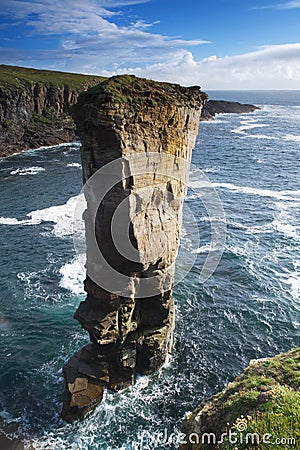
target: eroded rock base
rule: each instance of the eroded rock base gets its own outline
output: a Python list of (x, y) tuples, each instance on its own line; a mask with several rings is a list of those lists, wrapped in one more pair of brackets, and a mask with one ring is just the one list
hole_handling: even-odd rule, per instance
[[(66, 383), (62, 415), (63, 419), (69, 422), (82, 418), (99, 404), (103, 397), (104, 387), (116, 391), (127, 388), (133, 385), (137, 374), (146, 375), (152, 374), (164, 364), (168, 355), (171, 351), (174, 331), (174, 301), (171, 295), (168, 300), (168, 310), (153, 311), (153, 322), (151, 326), (148, 315), (147, 325), (139, 322), (143, 316), (143, 304), (145, 304), (144, 313), (148, 310), (151, 300), (147, 299), (139, 299), (134, 306), (132, 316), (140, 329), (129, 332), (123, 342), (119, 340), (114, 343), (105, 344), (91, 343), (78, 352), (74, 354), (64, 367), (63, 372)], [(120, 303), (118, 317), (112, 326), (116, 328), (124, 326), (124, 304)], [(85, 301), (81, 303), (75, 315), (83, 320), (82, 314), (87, 303), (96, 301), (88, 297)], [(90, 334), (91, 338), (95, 341), (94, 331), (98, 327), (102, 327), (99, 323), (93, 327), (89, 322)]]

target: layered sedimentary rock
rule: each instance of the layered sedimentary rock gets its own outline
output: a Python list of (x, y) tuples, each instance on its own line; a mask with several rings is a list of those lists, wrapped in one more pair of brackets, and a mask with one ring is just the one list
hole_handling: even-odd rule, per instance
[(84, 213), (87, 247), (87, 274), (85, 285), (87, 296), (77, 309), (75, 317), (88, 332), (91, 342), (72, 357), (64, 367), (66, 386), (62, 416), (67, 422), (82, 417), (102, 400), (103, 388), (118, 390), (133, 385), (136, 374), (151, 374), (164, 364), (172, 345), (174, 325), (174, 300), (172, 296), (174, 269), (179, 244), (182, 207), (192, 150), (197, 135), (201, 112), (206, 96), (197, 86), (188, 88), (166, 83), (159, 83), (130, 76), (119, 76), (110, 79), (80, 95), (73, 114), (82, 143), (82, 161), (87, 207)]
[(104, 78), (51, 71), (47, 71), (0, 65), (0, 157), (30, 148), (35, 148), (45, 145), (54, 145), (75, 140), (75, 126), (70, 114), (71, 107), (75, 104), (80, 93), (89, 87), (99, 83)]
[[(0, 157), (6, 156), (31, 148), (37, 148), (41, 146), (48, 146), (73, 141), (77, 139), (74, 121), (71, 115), (71, 108), (76, 104), (79, 94), (88, 88), (106, 80), (102, 77), (32, 69), (4, 65), (0, 65)], [(253, 105), (242, 104), (235, 102), (208, 100), (203, 107), (201, 120), (212, 120), (216, 114), (225, 113), (249, 113), (258, 108)]]

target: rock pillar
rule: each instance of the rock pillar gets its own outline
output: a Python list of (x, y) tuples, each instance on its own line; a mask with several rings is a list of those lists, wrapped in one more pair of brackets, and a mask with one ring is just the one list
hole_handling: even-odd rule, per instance
[(75, 317), (90, 336), (90, 343), (72, 357), (63, 368), (66, 386), (62, 416), (67, 422), (82, 417), (102, 400), (104, 387), (114, 390), (123, 389), (133, 384), (136, 374), (151, 374), (163, 365), (172, 346), (174, 323), (174, 304), (172, 290), (175, 262), (179, 245), (182, 207), (185, 194), (189, 164), (198, 129), (202, 106), (207, 96), (197, 86), (188, 88), (173, 84), (156, 82), (126, 75), (111, 78), (81, 94), (73, 111), (73, 115), (82, 144), (82, 164), (87, 206), (84, 216), (86, 229), (87, 255), (85, 289), (87, 296), (75, 313)]

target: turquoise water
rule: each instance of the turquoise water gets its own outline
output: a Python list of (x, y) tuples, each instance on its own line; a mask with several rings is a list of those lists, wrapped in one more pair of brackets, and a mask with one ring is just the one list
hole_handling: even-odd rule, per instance
[[(0, 163), (1, 202), (0, 213), (1, 266), (0, 287), (1, 302), (0, 323), (2, 355), (0, 362), (0, 390), (1, 418), (18, 426), (20, 432), (33, 439), (37, 449), (136, 449), (175, 448), (156, 445), (150, 437), (166, 429), (168, 434), (178, 430), (186, 413), (191, 410), (204, 398), (218, 391), (247, 365), (250, 359), (270, 356), (299, 344), (300, 250), (300, 92), (211, 92), (211, 98), (238, 100), (262, 105), (262, 109), (250, 115), (221, 115), (213, 122), (202, 123), (193, 156), (193, 163), (205, 172), (219, 194), (226, 214), (227, 236), (223, 257), (214, 275), (202, 286), (199, 282), (199, 275), (207, 252), (210, 230), (204, 207), (191, 190), (186, 201), (197, 220), (201, 238), (199, 247), (189, 249), (196, 254), (196, 263), (188, 275), (174, 290), (177, 308), (177, 320), (175, 346), (171, 359), (161, 371), (153, 376), (139, 378), (135, 387), (117, 394), (107, 393), (103, 403), (83, 422), (65, 425), (60, 418), (63, 388), (61, 369), (65, 361), (88, 341), (88, 336), (71, 316), (84, 296), (82, 289), (83, 271), (76, 257), (72, 240), (72, 218), (76, 197), (81, 189), (79, 143), (31, 151), (3, 159)], [(189, 248), (193, 236), (184, 233), (182, 245)]]

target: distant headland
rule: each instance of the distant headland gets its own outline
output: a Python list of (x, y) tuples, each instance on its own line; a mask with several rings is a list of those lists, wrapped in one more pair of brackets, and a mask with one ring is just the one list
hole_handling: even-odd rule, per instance
[[(4, 65), (0, 65), (0, 157), (8, 156), (25, 150), (71, 142), (77, 139), (74, 122), (71, 116), (71, 108), (76, 104), (79, 94), (91, 87), (103, 82), (105, 78), (100, 76), (86, 75), (44, 70), (40, 70)], [(241, 104), (237, 102), (233, 102), (214, 100), (208, 100), (202, 111), (202, 120), (212, 120), (216, 114), (225, 113), (249, 113), (259, 108), (253, 105)]]

